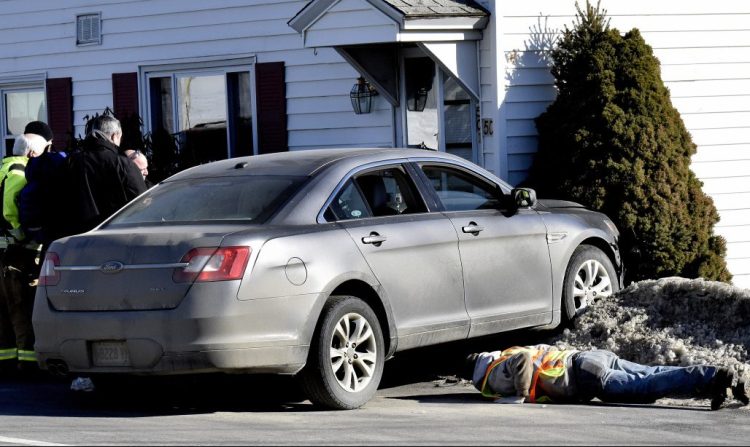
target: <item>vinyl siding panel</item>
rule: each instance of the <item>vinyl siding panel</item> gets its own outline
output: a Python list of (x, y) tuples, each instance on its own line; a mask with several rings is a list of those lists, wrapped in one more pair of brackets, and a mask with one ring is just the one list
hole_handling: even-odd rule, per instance
[(341, 0), (327, 10), (326, 14), (313, 23), (305, 32), (305, 38), (308, 45), (318, 46), (395, 41), (399, 31), (397, 24), (364, 0)]
[(692, 158), (693, 163), (716, 161), (739, 160), (745, 160), (750, 158), (750, 144), (733, 144), (731, 145), (704, 145), (699, 147), (697, 153)]
[[(728, 179), (722, 177), (716, 178), (705, 178), (701, 179), (703, 183), (703, 191), (712, 196), (719, 194), (733, 194), (750, 191), (750, 179), (746, 175), (741, 177), (736, 177)], [(744, 203), (744, 207), (748, 206)]]
[[(601, 5), (607, 12), (611, 25), (624, 32), (637, 27), (661, 63), (663, 80), (670, 91), (673, 102), (698, 147), (690, 167), (704, 183), (703, 190), (713, 198), (722, 219), (715, 230), (728, 240), (728, 265), (735, 278), (734, 283), (750, 289), (750, 219), (750, 2), (660, 1), (636, 0), (627, 2), (602, 0)], [(549, 61), (545, 53), (564, 28), (573, 24), (575, 9), (573, 3), (551, 0), (531, 0), (523, 2), (503, 2), (502, 14), (492, 17), (503, 34), (496, 39), (506, 66), (497, 88), (504, 93), (504, 101), (497, 106), (505, 111), (507, 133), (499, 143), (507, 153), (508, 180), (515, 184), (526, 178), (526, 159), (536, 151), (537, 143), (534, 121), (555, 98), (554, 80), (549, 72)]]
[[(392, 145), (392, 124), (376, 114), (362, 115), (348, 128), (337, 126), (339, 122), (353, 119), (348, 93), (358, 74), (334, 50), (327, 48), (304, 48), (302, 36), (286, 24), (305, 4), (307, 0), (213, 0), (209, 2), (189, 0), (67, 0), (62, 3), (51, 0), (20, 1), (6, 0), (0, 12), (0, 20), (7, 25), (0, 30), (0, 79), (26, 74), (44, 73), (49, 77), (71, 77), (73, 93), (73, 120), (76, 135), (83, 132), (84, 117), (113, 106), (111, 73), (137, 72), (139, 66), (197, 61), (203, 59), (233, 59), (255, 55), (257, 63), (284, 62), (287, 85), (287, 111), (289, 123), (305, 122), (305, 138), (291, 138), (297, 130), (289, 129), (290, 141), (297, 141), (290, 149), (301, 149), (329, 144), (340, 146), (355, 145)], [(100, 12), (102, 17), (102, 45), (79, 47), (75, 45), (75, 14)], [(309, 114), (323, 111), (317, 129), (324, 131), (318, 136), (311, 136), (317, 130), (307, 117), (294, 118), (296, 113)], [(390, 106), (381, 98), (376, 98), (372, 108), (382, 114)], [(23, 30), (34, 29), (32, 34), (9, 25), (14, 23), (23, 24)], [(339, 132), (334, 135), (325, 131), (337, 127)], [(368, 142), (362, 135), (375, 135)]]

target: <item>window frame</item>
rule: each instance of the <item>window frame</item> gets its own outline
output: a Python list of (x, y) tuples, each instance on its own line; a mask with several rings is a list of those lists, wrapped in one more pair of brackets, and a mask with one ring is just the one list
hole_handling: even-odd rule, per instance
[[(351, 170), (339, 181), (318, 213), (316, 221), (320, 224), (329, 224), (335, 222), (355, 222), (370, 219), (396, 218), (404, 216), (408, 218), (424, 214), (428, 214), (434, 211), (431, 206), (431, 201), (424, 196), (423, 185), (420, 184), (421, 180), (415, 174), (411, 168), (409, 159), (396, 159), (370, 163), (360, 166)], [(407, 178), (414, 190), (414, 199), (423, 201), (422, 202), (426, 211), (392, 216), (373, 216), (369, 204), (355, 179), (356, 177), (370, 172), (383, 170), (393, 168), (402, 170)], [(342, 191), (350, 180), (359, 192), (368, 208), (370, 215), (361, 219), (327, 220), (325, 216), (332, 203)]]
[[(430, 195), (433, 202), (440, 212), (448, 213), (494, 211), (499, 211), (507, 210), (508, 197), (512, 189), (509, 185), (497, 182), (492, 179), (458, 164), (454, 164), (443, 160), (418, 159), (413, 161), (415, 169), (422, 183), (421, 187), (425, 189), (426, 193)], [(505, 200), (500, 200), (501, 208), (485, 209), (463, 210), (447, 210), (437, 193), (432, 185), (431, 181), (423, 171), (423, 166), (436, 167), (456, 171), (469, 177), (478, 179), (489, 186), (493, 186), (503, 194)]]
[[(258, 155), (257, 100), (257, 93), (255, 79), (255, 72), (256, 56), (248, 56), (235, 59), (190, 60), (167, 64), (139, 66), (139, 106), (145, 132), (154, 132), (152, 122), (155, 117), (152, 109), (151, 84), (151, 78), (170, 78), (172, 90), (172, 118), (176, 130), (179, 124), (178, 97), (178, 78), (188, 76), (199, 76), (220, 75), (224, 76), (225, 110), (227, 118), (227, 130), (232, 119), (232, 105), (230, 99), (230, 82), (227, 74), (244, 72), (249, 74), (252, 121), (252, 134), (253, 148), (252, 155)], [(234, 158), (236, 149), (232, 146), (233, 142), (228, 130), (226, 136), (227, 151), (226, 158)]]
[(49, 106), (47, 103), (47, 93), (45, 81), (46, 77), (43, 75), (34, 75), (28, 77), (5, 79), (0, 79), (0, 136), (1, 134), (0, 142), (4, 156), (8, 155), (5, 146), (6, 140), (11, 139), (15, 140), (20, 134), (10, 134), (7, 125), (8, 114), (6, 108), (6, 93), (29, 92), (42, 92), (45, 104), (46, 116), (41, 119), (45, 122), (49, 122)]

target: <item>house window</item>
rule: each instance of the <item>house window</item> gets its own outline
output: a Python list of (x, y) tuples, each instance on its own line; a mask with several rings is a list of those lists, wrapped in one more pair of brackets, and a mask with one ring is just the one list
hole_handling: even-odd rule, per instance
[(475, 161), (473, 148), (475, 135), (475, 129), (473, 113), (474, 109), (470, 95), (453, 77), (444, 76), (445, 80), (443, 84), (443, 106), (445, 134), (445, 151), (456, 155), (471, 161)]
[(0, 130), (3, 136), (3, 142), (4, 156), (12, 155), (12, 150), (16, 137), (22, 134), (25, 127), (29, 122), (39, 120), (47, 122), (47, 109), (44, 89), (41, 87), (15, 87), (17, 88), (10, 87), (4, 88), (0, 85), (0, 94), (2, 98), (2, 106), (0, 110), (2, 117), (2, 121), (0, 124)]
[[(165, 176), (192, 166), (232, 157), (254, 154), (256, 145), (253, 97), (252, 66), (226, 68), (222, 67), (205, 69), (193, 68), (146, 72), (148, 91), (148, 123), (154, 139), (154, 162), (165, 164)], [(174, 148), (158, 147), (156, 141), (172, 141)]]
[(176, 77), (177, 127), (182, 158), (190, 165), (204, 163), (223, 159), (230, 156), (227, 138), (227, 105), (226, 80), (225, 75), (178, 75)]

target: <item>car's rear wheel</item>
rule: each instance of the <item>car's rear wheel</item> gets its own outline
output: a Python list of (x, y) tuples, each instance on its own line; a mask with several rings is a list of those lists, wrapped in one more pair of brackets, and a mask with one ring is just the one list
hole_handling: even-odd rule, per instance
[(596, 247), (588, 245), (581, 245), (574, 251), (566, 271), (563, 293), (563, 315), (569, 322), (584, 312), (593, 300), (611, 295), (619, 290), (619, 283), (615, 269), (610, 259), (603, 251)]
[(382, 376), (384, 357), (384, 343), (382, 331), (378, 320), (373, 310), (361, 299), (350, 296), (334, 296), (326, 303), (311, 346), (307, 364), (301, 374), (301, 383), (308, 397), (314, 404), (333, 409), (353, 409), (361, 406), (371, 399), (377, 390)]

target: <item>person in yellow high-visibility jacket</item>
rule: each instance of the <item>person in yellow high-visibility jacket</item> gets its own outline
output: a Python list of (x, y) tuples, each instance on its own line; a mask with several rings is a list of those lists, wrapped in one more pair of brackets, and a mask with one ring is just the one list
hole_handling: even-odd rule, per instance
[(466, 379), (471, 379), (474, 385), (484, 396), (494, 398), (501, 403), (577, 403), (588, 402), (594, 398), (613, 403), (652, 403), (661, 398), (668, 397), (688, 398), (693, 397), (711, 398), (711, 410), (718, 410), (727, 398), (727, 390), (731, 388), (733, 396), (745, 405), (749, 403), (745, 380), (729, 368), (710, 365), (678, 366), (647, 366), (622, 359), (612, 352), (605, 350), (560, 350), (554, 346), (541, 344), (533, 346), (517, 346), (501, 351), (475, 353), (468, 356), (463, 374)]
[(40, 244), (26, 239), (20, 226), (17, 202), (17, 197), (26, 183), (24, 170), (29, 158), (38, 156), (45, 151), (50, 142), (40, 135), (28, 133), (18, 137), (14, 144), (12, 156), (3, 158), (0, 168), (0, 180), (2, 184), (2, 228), (0, 232), (0, 374), (7, 375), (15, 374), (17, 370), (28, 371), (37, 370), (37, 359), (34, 349), (34, 336), (32, 324), (32, 315), (35, 287), (32, 283), (38, 274), (38, 261)]

